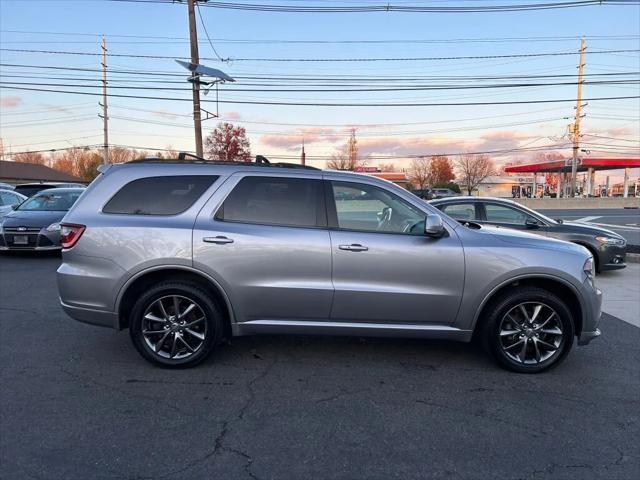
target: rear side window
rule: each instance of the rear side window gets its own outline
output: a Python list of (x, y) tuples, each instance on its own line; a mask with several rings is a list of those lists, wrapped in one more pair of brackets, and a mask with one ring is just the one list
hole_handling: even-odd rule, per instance
[(166, 176), (142, 178), (131, 182), (122, 187), (107, 203), (103, 209), (103, 213), (116, 214), (145, 215), (175, 215), (183, 212), (190, 208), (201, 195), (217, 180), (218, 176), (190, 175), (192, 176)]
[(265, 177), (245, 177), (236, 186), (226, 199), (216, 215), (218, 220), (275, 225), (313, 227), (326, 225), (326, 217), (323, 200), (323, 181), (299, 178)]

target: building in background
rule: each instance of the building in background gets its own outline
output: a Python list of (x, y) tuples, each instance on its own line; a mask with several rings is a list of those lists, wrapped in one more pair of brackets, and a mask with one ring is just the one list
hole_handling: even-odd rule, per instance
[(12, 184), (43, 182), (63, 182), (84, 183), (84, 181), (80, 178), (58, 170), (53, 169), (44, 165), (28, 163), (0, 160), (0, 182)]
[(518, 176), (501, 175), (497, 176), (490, 176), (484, 179), (473, 193), (474, 196), (486, 196), (508, 198), (514, 198), (531, 197), (533, 193), (533, 176)]

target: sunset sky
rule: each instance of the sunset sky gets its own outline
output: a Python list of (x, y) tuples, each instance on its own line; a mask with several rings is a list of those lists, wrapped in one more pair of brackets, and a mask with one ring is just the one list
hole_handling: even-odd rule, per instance
[[(640, 7), (636, 6), (598, 6), (527, 12), (458, 14), (448, 13), (273, 13), (200, 7), (201, 15), (218, 55), (213, 50), (198, 19), (201, 62), (238, 78), (238, 82), (220, 87), (220, 118), (246, 127), (254, 153), (288, 160), (299, 155), (303, 138), (310, 163), (323, 167), (325, 159), (346, 141), (350, 128), (356, 127), (361, 154), (373, 157), (368, 164), (392, 163), (401, 168), (409, 165), (405, 156), (494, 151), (495, 162), (532, 161), (539, 152), (556, 152), (570, 156), (567, 131), (576, 102), (509, 104), (494, 103), (574, 99), (580, 35), (587, 39), (586, 80), (594, 82), (637, 79), (640, 68)], [(169, 97), (180, 100), (110, 98), (110, 141), (117, 145), (194, 150), (190, 92), (183, 70), (172, 60), (189, 56), (187, 17), (185, 4), (97, 1), (0, 1), (2, 83), (0, 129), (5, 148), (14, 152), (99, 144), (103, 137), (97, 96), (23, 90), (27, 88), (99, 93), (100, 57), (81, 53), (99, 54), (101, 35), (106, 35), (109, 51), (110, 93), (114, 95)], [(640, 146), (640, 99), (589, 100), (584, 112), (582, 140), (592, 156), (638, 155)], [(586, 84), (582, 90), (585, 99), (640, 95), (638, 82), (617, 84)], [(481, 103), (490, 105), (379, 106), (386, 103)], [(498, 83), (570, 83), (566, 85), (485, 88)], [(473, 2), (443, 0), (402, 2), (423, 5), (459, 5)], [(326, 106), (333, 103), (377, 104), (373, 106)], [(205, 135), (215, 126), (217, 119), (204, 122)], [(261, 102), (320, 104), (316, 105), (266, 105)], [(492, 57), (504, 58), (438, 59), (433, 57)], [(309, 1), (308, 4), (331, 5), (341, 2)], [(9, 51), (14, 49), (43, 50), (48, 53)], [(216, 103), (205, 103), (206, 110), (216, 112)], [(457, 88), (434, 90), (415, 89), (436, 86)], [(163, 58), (134, 58), (125, 55), (149, 55)], [(216, 99), (214, 91), (203, 98), (208, 102)], [(312, 60), (357, 59), (361, 61), (307, 61)], [(627, 50), (623, 52), (597, 54), (604, 50)], [(374, 87), (377, 91), (343, 91)], [(413, 89), (389, 91), (393, 86)], [(551, 56), (516, 56), (555, 53)], [(398, 60), (423, 56), (423, 60)], [(615, 181), (620, 172), (609, 172)], [(480, 80), (478, 76), (503, 78)]]

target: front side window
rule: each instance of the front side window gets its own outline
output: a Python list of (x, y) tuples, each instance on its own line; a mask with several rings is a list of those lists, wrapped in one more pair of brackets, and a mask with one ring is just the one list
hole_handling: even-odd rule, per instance
[(216, 214), (216, 219), (225, 221), (286, 226), (313, 227), (326, 225), (323, 197), (322, 180), (317, 180), (300, 178), (268, 177), (257, 176), (243, 178), (234, 188)]
[(524, 225), (527, 219), (532, 218), (525, 213), (517, 209), (496, 204), (486, 203), (485, 208), (486, 219), (488, 222), (512, 224), (517, 225)]
[(449, 204), (438, 207), (448, 215), (453, 218), (460, 221), (472, 221), (477, 220), (476, 216), (475, 205), (472, 203), (460, 203), (456, 204)]
[(416, 208), (393, 193), (379, 187), (363, 184), (344, 182), (331, 182), (335, 203), (338, 228), (343, 229), (375, 232), (394, 233), (424, 234), (424, 227), (425, 213)]
[(25, 211), (68, 211), (82, 194), (82, 191), (62, 191), (58, 192), (53, 190), (43, 193), (41, 193), (27, 200), (18, 207), (18, 210)]
[(204, 175), (189, 175), (187, 176), (168, 176), (141, 178), (133, 181), (123, 186), (107, 203), (103, 208), (103, 213), (116, 214), (143, 215), (174, 215), (184, 212), (193, 205), (198, 198), (217, 180), (218, 176)]

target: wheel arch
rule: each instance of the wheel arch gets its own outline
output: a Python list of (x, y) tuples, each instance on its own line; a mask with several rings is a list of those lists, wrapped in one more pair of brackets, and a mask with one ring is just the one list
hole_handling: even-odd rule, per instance
[(231, 325), (235, 320), (232, 304), (224, 288), (214, 279), (200, 271), (189, 267), (177, 265), (169, 265), (160, 267), (150, 268), (139, 272), (125, 283), (125, 285), (121, 288), (116, 301), (116, 311), (118, 315), (118, 329), (120, 330), (128, 328), (128, 320), (126, 312), (130, 310), (139, 294), (152, 285), (161, 281), (173, 280), (184, 281), (196, 284), (208, 292), (224, 314), (225, 336), (231, 336)]
[(481, 329), (480, 327), (484, 320), (487, 311), (496, 299), (510, 290), (526, 286), (542, 288), (561, 297), (566, 302), (574, 320), (575, 334), (577, 336), (582, 332), (584, 312), (580, 300), (580, 295), (574, 286), (567, 282), (559, 278), (548, 275), (529, 275), (507, 280), (493, 288), (485, 297), (476, 312), (473, 325), (473, 336), (475, 337)]

